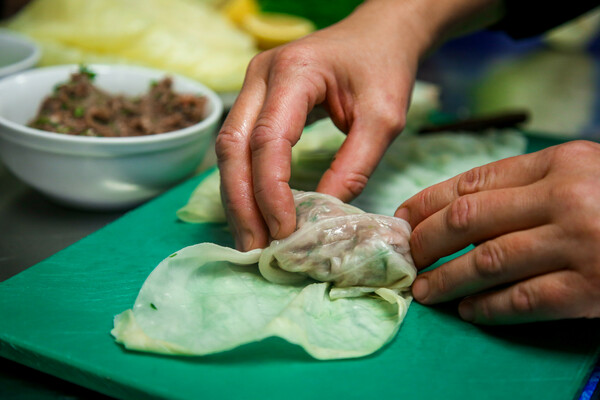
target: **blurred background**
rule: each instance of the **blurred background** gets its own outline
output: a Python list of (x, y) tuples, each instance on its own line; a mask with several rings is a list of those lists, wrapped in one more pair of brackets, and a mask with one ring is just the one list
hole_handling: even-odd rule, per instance
[[(115, 63), (147, 66), (191, 77), (210, 87), (220, 95), (226, 107), (232, 104), (242, 84), (246, 67), (251, 58), (260, 51), (297, 39), (316, 29), (328, 26), (347, 16), (361, 2), (356, 0), (140, 0), (0, 0), (0, 28), (24, 35), (41, 47), (41, 57), (36, 66), (79, 63)], [(567, 24), (542, 35), (516, 41), (501, 31), (484, 31), (447, 42), (424, 60), (418, 74), (418, 79), (435, 85), (439, 90), (434, 91), (435, 112), (428, 118), (434, 123), (520, 110), (526, 110), (530, 117), (524, 128), (531, 134), (559, 139), (583, 138), (600, 141), (600, 8)], [(43, 259), (121, 216), (124, 211), (100, 213), (68, 209), (51, 202), (16, 178), (0, 162), (0, 226), (4, 230), (0, 239), (0, 282)], [(6, 392), (11, 399), (18, 394), (23, 398), (39, 397), (41, 392), (48, 398), (87, 398), (98, 395), (2, 359), (0, 369), (0, 397)], [(0, 47), (0, 69), (16, 61), (7, 49)]]
[[(82, 2), (74, 0), (3, 0), (2, 5), (3, 27), (25, 34), (36, 41), (42, 48), (41, 65), (72, 63), (125, 63), (145, 65), (179, 73), (195, 78), (220, 93), (227, 105), (231, 105), (241, 85), (247, 63), (256, 52), (302, 37), (315, 29), (328, 26), (345, 17), (359, 4), (359, 0), (304, 1), (288, 0), (99, 0)], [(529, 111), (530, 119), (524, 128), (535, 133), (566, 138), (578, 137), (598, 140), (600, 136), (600, 12), (599, 7), (579, 18), (540, 36), (515, 41), (500, 31), (484, 31), (447, 42), (423, 62), (417, 78), (439, 85), (441, 94), (441, 112), (461, 118), (519, 109)]]
[[(315, 0), (146, 0), (99, 0), (82, 2), (74, 0), (33, 1), (3, 0), (2, 5), (3, 27), (22, 33), (34, 39), (42, 48), (41, 65), (72, 63), (125, 63), (145, 65), (183, 74), (199, 80), (220, 93), (227, 105), (231, 105), (241, 85), (247, 63), (256, 52), (299, 38), (316, 29), (328, 26), (345, 17), (359, 4), (360, 0), (333, 0), (326, 2)], [(460, 118), (519, 109), (529, 111), (530, 119), (524, 129), (540, 134), (568, 138), (578, 137), (598, 140), (600, 136), (600, 8), (542, 35), (514, 41), (501, 31), (483, 31), (448, 42), (423, 62), (417, 78), (439, 85), (441, 92), (441, 111)]]

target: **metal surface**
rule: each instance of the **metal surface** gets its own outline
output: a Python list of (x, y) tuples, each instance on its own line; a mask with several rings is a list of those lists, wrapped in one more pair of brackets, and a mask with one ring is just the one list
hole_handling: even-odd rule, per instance
[[(69, 208), (56, 204), (15, 177), (0, 160), (0, 283), (34, 265), (121, 217), (129, 210), (114, 212), (94, 212)], [(9, 398), (82, 399), (106, 397), (82, 387), (16, 363), (0, 356), (0, 399)], [(213, 151), (209, 151), (198, 169), (198, 173), (215, 164), (216, 156)]]
[[(0, 162), (0, 282), (9, 278), (68, 246), (121, 216), (125, 212), (93, 213), (65, 208), (52, 202), (20, 181)], [(102, 396), (94, 392), (0, 357), (0, 398), (26, 399), (33, 398), (64, 399), (81, 399)]]
[(3, 281), (35, 264), (62, 249), (118, 218), (124, 212), (99, 213), (74, 210), (55, 204), (20, 181), (6, 169), (4, 165), (0, 164), (0, 281)]

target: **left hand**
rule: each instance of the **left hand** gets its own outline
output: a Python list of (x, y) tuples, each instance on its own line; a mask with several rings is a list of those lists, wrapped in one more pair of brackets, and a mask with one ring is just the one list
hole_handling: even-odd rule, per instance
[(424, 190), (402, 204), (396, 212), (396, 216), (407, 219), (414, 229), (410, 240), (412, 254), (418, 268), (423, 269), (442, 257), (447, 256), (473, 243), (477, 246), (471, 251), (430, 271), (420, 274), (413, 284), (413, 294), (416, 300), (424, 304), (432, 304), (460, 298), (459, 313), (467, 321), (484, 324), (516, 323), (567, 318), (600, 318), (600, 144), (582, 141), (576, 141), (549, 148), (536, 153), (510, 158), (479, 167)]

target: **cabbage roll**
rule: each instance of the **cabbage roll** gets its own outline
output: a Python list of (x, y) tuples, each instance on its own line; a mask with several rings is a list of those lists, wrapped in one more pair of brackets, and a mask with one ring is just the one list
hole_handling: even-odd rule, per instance
[(297, 214), (297, 230), (286, 239), (274, 241), (265, 249), (245, 253), (210, 243), (204, 243), (182, 249), (163, 260), (144, 283), (133, 308), (116, 316), (113, 336), (128, 349), (170, 354), (191, 355), (205, 355), (232, 349), (243, 344), (257, 341), (276, 335), (303, 348), (316, 359), (335, 359), (366, 356), (378, 350), (394, 337), (406, 313), (412, 299), (409, 288), (417, 273), (408, 246), (410, 227), (406, 221), (367, 213), (327, 195), (305, 192), (294, 192)]
[[(414, 279), (416, 274), (409, 247), (410, 226), (406, 221), (397, 218), (366, 213), (331, 196), (309, 192), (294, 192), (297, 218), (297, 230), (286, 239), (273, 241), (268, 248), (263, 251), (259, 261), (260, 272), (267, 279), (276, 283), (295, 283), (311, 278), (317, 281), (333, 283), (332, 295), (337, 298), (343, 292), (346, 296), (385, 287), (402, 290), (407, 289)], [(337, 290), (337, 288), (361, 288), (361, 290)]]

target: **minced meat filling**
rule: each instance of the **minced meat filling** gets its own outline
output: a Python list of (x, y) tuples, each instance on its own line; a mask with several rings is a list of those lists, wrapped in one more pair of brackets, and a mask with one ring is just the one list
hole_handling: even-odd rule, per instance
[(122, 95), (111, 95), (99, 89), (92, 84), (94, 74), (83, 69), (78, 73), (72, 74), (69, 82), (57, 86), (53, 94), (44, 100), (37, 115), (28, 125), (33, 128), (65, 134), (100, 137), (124, 137), (157, 134), (181, 129), (199, 123), (205, 116), (206, 97), (188, 94), (175, 94), (172, 89), (172, 79), (167, 77), (158, 82), (152, 82), (149, 93), (139, 97), (126, 97)]

